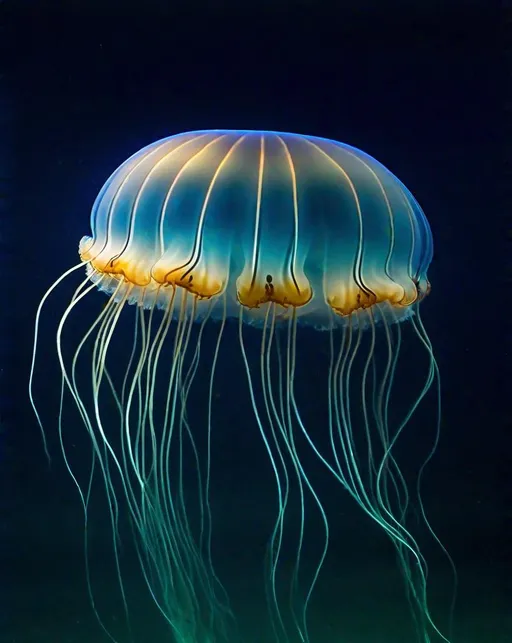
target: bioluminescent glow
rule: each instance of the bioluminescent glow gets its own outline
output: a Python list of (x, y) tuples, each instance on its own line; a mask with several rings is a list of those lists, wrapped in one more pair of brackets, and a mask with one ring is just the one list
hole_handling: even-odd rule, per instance
[[(56, 348), (62, 374), (62, 400), (55, 412), (64, 456), (88, 511), (89, 487), (73, 469), (66, 446), (71, 433), (85, 430), (93, 452), (91, 473), (103, 480), (112, 524), (119, 585), (129, 614), (117, 542), (120, 514), (126, 511), (132, 526), (141, 569), (151, 595), (168, 624), (171, 643), (233, 643), (236, 618), (212, 552), (215, 534), (212, 440), (222, 432), (223, 405), (229, 405), (229, 398), (214, 399), (220, 363), (237, 359), (245, 382), (247, 418), (240, 417), (240, 431), (254, 425), (254, 439), (262, 439), (274, 481), (276, 512), (261, 576), (266, 585), (268, 629), (276, 641), (315, 643), (307, 620), (330, 546), (329, 513), (308, 468), (313, 460), (331, 481), (331, 493), (346, 492), (395, 546), (419, 642), (448, 641), (434, 622), (427, 603), (427, 564), (408, 525), (412, 496), (416, 497), (414, 519), (433, 535), (415, 488), (409, 487), (398, 460), (396, 446), (404, 430), (414, 424), (420, 404), (430, 389), (438, 396), (439, 376), (430, 341), (418, 311), (430, 288), (426, 273), (432, 258), (432, 234), (422, 210), (408, 189), (384, 166), (362, 151), (338, 142), (310, 136), (264, 131), (209, 130), (180, 134), (155, 142), (133, 155), (111, 175), (97, 197), (91, 216), (91, 234), (79, 242), (80, 263), (67, 271), (45, 294), (38, 311), (30, 394), (38, 417), (37, 361), (40, 315), (51, 293), (84, 268), (86, 273), (56, 324)], [(419, 388), (398, 419), (394, 409), (400, 361), (417, 362), (425, 364)], [(329, 351), (325, 372), (312, 372), (301, 361), (301, 333), (317, 330)], [(279, 573), (291, 494), (300, 499), (300, 511), (291, 572)], [(322, 541), (314, 568), (302, 569), (306, 517), (314, 510)], [(308, 423), (297, 387), (303, 381), (325, 409), (321, 422)], [(109, 298), (85, 329), (80, 328), (98, 297), (98, 289)], [(402, 350), (404, 328), (416, 339), (414, 349)], [(194, 493), (187, 491), (191, 464), (195, 476)], [(258, 336), (258, 350), (251, 350), (247, 336)], [(70, 401), (76, 421), (65, 420)], [(204, 340), (206, 331), (216, 332), (213, 344)]]

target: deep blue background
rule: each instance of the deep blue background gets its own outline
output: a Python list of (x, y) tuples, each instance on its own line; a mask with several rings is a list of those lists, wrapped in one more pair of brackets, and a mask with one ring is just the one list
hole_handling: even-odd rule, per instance
[[(286, 130), (334, 138), (361, 148), (381, 161), (403, 180), (423, 206), (433, 230), (436, 251), (429, 275), (434, 289), (424, 307), (424, 318), (433, 342), (443, 378), (443, 438), (430, 475), (427, 500), (435, 509), (436, 497), (444, 498), (437, 523), (459, 566), (472, 561), (489, 568), (495, 594), (504, 591), (505, 563), (504, 495), (510, 483), (505, 473), (503, 429), (511, 420), (504, 361), (508, 355), (504, 329), (511, 310), (504, 277), (502, 230), (505, 192), (499, 150), (501, 135), (499, 30), (496, 18), (483, 3), (475, 10), (466, 5), (390, 7), (384, 13), (368, 6), (359, 11), (279, 4), (271, 10), (193, 7), (191, 11), (151, 11), (148, 4), (116, 10), (53, 9), (43, 3), (41, 11), (6, 12), (5, 33), (8, 90), (16, 103), (13, 158), (16, 199), (7, 222), (13, 253), (2, 247), (3, 258), (8, 257), (2, 313), (10, 328), (3, 336), (2, 356), (10, 378), (3, 379), (2, 454), (10, 530), (9, 577), (29, 568), (37, 558), (29, 525), (38, 525), (49, 497), (56, 492), (55, 480), (48, 476), (35, 423), (26, 402), (26, 384), (32, 337), (32, 321), (39, 296), (59, 273), (75, 262), (78, 240), (87, 233), (90, 207), (105, 178), (132, 152), (158, 138), (182, 131), (214, 127)], [(64, 503), (76, 501), (64, 475), (58, 489)], [(5, 346), (15, 347), (16, 359), (4, 360)], [(20, 605), (8, 612), (19, 619)]]

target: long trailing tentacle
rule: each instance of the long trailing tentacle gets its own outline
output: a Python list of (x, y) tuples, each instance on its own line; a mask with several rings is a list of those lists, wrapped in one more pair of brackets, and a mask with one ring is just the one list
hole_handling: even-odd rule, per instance
[(48, 448), (46, 436), (41, 418), (34, 397), (34, 377), (37, 353), (39, 337), (39, 328), (41, 315), (47, 300), (51, 294), (67, 277), (76, 271), (83, 268), (86, 265), (83, 261), (63, 273), (48, 289), (43, 296), (37, 308), (34, 326), (34, 333), (33, 350), (29, 378), (29, 399), (37, 420), (41, 433), (45, 454), (49, 464), (51, 460)]

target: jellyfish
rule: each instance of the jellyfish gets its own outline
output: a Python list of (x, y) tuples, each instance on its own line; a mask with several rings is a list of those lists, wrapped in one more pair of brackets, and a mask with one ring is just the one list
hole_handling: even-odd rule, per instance
[[(212, 506), (214, 460), (212, 442), (222, 430), (222, 406), (232, 404), (231, 398), (216, 399), (219, 365), (238, 359), (240, 381), (245, 381), (244, 415), (252, 413), (254, 434), (262, 439), (275, 490), (275, 520), (269, 534), (263, 574), (267, 601), (268, 640), (313, 643), (307, 614), (330, 546), (329, 513), (309, 468), (312, 460), (329, 476), (331, 491), (345, 493), (393, 543), (420, 643), (448, 639), (432, 618), (427, 599), (427, 564), (409, 524), (411, 507), (428, 532), (435, 537), (418, 494), (419, 482), (412, 490), (402, 470), (397, 447), (406, 428), (413, 425), (421, 403), (431, 388), (439, 396), (439, 375), (431, 344), (420, 315), (420, 305), (431, 289), (426, 273), (433, 255), (432, 234), (422, 209), (406, 186), (378, 161), (356, 148), (326, 138), (268, 131), (206, 130), (177, 134), (146, 146), (123, 163), (104, 184), (92, 208), (91, 233), (79, 242), (80, 262), (65, 272), (44, 295), (37, 313), (30, 397), (42, 429), (45, 425), (37, 404), (37, 350), (41, 313), (51, 293), (75, 275), (85, 272), (56, 323), (55, 346), (62, 377), (60, 406), (55, 415), (65, 461), (81, 495), (86, 519), (89, 511), (90, 482), (81, 480), (69, 461), (69, 431), (84, 430), (92, 453), (90, 475), (102, 479), (112, 529), (119, 587), (129, 616), (119, 549), (120, 514), (128, 515), (144, 582), (167, 625), (171, 643), (231, 643), (238, 640), (236, 616), (211, 552), (215, 534)], [(401, 361), (415, 362), (421, 352), (425, 359), (419, 387), (400, 416), (394, 409)], [(291, 493), (298, 494), (301, 507), (291, 573), (280, 574)], [(301, 573), (307, 511), (314, 510), (322, 542), (313, 572)], [(322, 372), (312, 372), (301, 356), (302, 334), (323, 338), (329, 354)], [(319, 422), (306, 417), (303, 393), (306, 388), (325, 410)], [(417, 473), (418, 481), (437, 444), (439, 416), (435, 415), (434, 442)], [(416, 341), (404, 348), (403, 333), (407, 327)], [(97, 290), (107, 295), (104, 306), (96, 306)], [(68, 406), (75, 412), (75, 422), (65, 419)], [(195, 479), (194, 492), (187, 490), (191, 470)], [(246, 430), (246, 420), (240, 416), (240, 430)]]

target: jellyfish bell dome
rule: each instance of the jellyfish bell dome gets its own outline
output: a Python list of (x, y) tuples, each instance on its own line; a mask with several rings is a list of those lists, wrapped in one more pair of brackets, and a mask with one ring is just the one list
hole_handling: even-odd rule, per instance
[(177, 292), (196, 307), (198, 320), (212, 301), (225, 296), (225, 306), (213, 306), (212, 317), (238, 317), (243, 306), (244, 322), (262, 322), (268, 302), (276, 304), (277, 316), (286, 318), (293, 309), (300, 323), (326, 329), (349, 320), (356, 325), (386, 316), (392, 321), (405, 320), (429, 289), (426, 272), (432, 256), (432, 235), (421, 208), (406, 187), (378, 161), (352, 146), (318, 137), (268, 131), (210, 130), (178, 134), (155, 142), (133, 155), (112, 174), (96, 198), (91, 217), (92, 236), (83, 237), (78, 251), (92, 282), (117, 299), (142, 306), (167, 308)]

